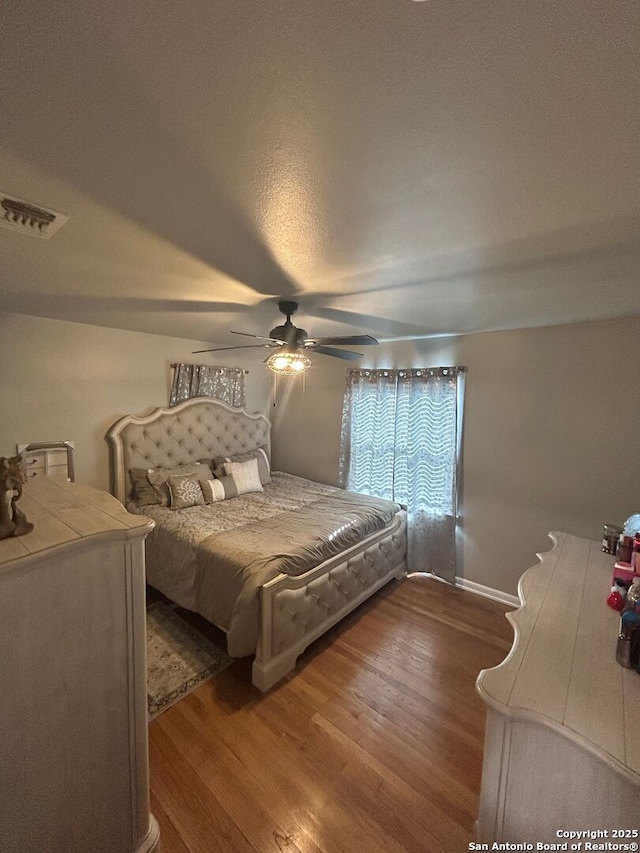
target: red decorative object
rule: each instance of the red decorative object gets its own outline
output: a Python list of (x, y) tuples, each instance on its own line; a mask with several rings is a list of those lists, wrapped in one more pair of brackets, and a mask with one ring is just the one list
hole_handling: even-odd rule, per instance
[(607, 604), (613, 609), (618, 611), (622, 611), (624, 607), (625, 601), (622, 595), (616, 590), (615, 590), (610, 593), (607, 599)]

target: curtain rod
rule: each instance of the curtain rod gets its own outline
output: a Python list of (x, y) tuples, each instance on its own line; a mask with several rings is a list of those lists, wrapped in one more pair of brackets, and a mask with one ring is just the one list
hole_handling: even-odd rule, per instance
[[(249, 369), (235, 368), (226, 366), (206, 365), (201, 365), (207, 367), (211, 367), (212, 369), (227, 370), (236, 370), (240, 371), (245, 374), (249, 373)], [(192, 363), (171, 363), (170, 366), (173, 370), (180, 365), (178, 364), (194, 364)]]
[(369, 367), (363, 368), (351, 368), (347, 373), (395, 373), (399, 374), (404, 373), (414, 373), (416, 372), (431, 373), (439, 371), (447, 371), (459, 373), (464, 373), (468, 372), (468, 367), (460, 365), (442, 365), (444, 366), (421, 367), (387, 367), (373, 368)]

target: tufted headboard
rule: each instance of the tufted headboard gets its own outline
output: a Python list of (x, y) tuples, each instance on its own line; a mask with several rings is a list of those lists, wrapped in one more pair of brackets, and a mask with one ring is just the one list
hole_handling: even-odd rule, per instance
[(195, 398), (181, 403), (172, 408), (158, 408), (145, 416), (128, 415), (118, 420), (105, 435), (111, 451), (112, 487), (114, 495), (125, 505), (130, 496), (131, 488), (129, 468), (173, 467), (215, 457), (235, 455), (264, 446), (270, 459), (270, 421), (265, 415), (231, 407), (221, 402), (206, 398)]

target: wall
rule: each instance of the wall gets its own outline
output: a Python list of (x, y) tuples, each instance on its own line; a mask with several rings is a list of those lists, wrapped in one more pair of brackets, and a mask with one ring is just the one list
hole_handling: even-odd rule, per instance
[[(377, 367), (464, 364), (468, 366), (464, 443), (464, 486), (459, 573), (468, 580), (515, 594), (518, 577), (549, 544), (547, 531), (558, 529), (597, 539), (604, 522), (618, 522), (640, 509), (638, 450), (640, 402), (637, 385), (640, 344), (640, 319), (634, 319), (381, 345), (369, 351), (361, 366)], [(143, 412), (167, 403), (171, 361), (192, 360), (191, 352), (203, 343), (10, 314), (0, 314), (2, 417), (0, 421), (0, 456), (14, 453), (16, 443), (66, 439), (75, 440), (77, 480), (108, 489), (108, 456), (104, 433), (122, 414)], [(273, 467), (325, 482), (336, 482), (344, 376), (350, 364), (319, 356), (305, 378), (278, 379), (276, 408), (270, 402), (272, 387), (267, 373), (249, 357), (243, 364), (238, 353), (230, 363), (248, 367), (248, 407), (273, 416)]]
[[(463, 492), (459, 574), (466, 579), (514, 595), (521, 573), (534, 563), (536, 552), (549, 550), (548, 530), (560, 530), (598, 540), (604, 522), (618, 523), (640, 508), (640, 468), (638, 461), (640, 426), (639, 360), (640, 346), (640, 319), (633, 319), (492, 333), (381, 345), (367, 353), (360, 366), (395, 367), (459, 364), (468, 366), (463, 451)], [(349, 365), (320, 359), (307, 375), (304, 393), (301, 385), (288, 392), (274, 411), (274, 466), (329, 482), (336, 482), (344, 374)]]
[(251, 367), (247, 379), (247, 408), (264, 412), (268, 406), (269, 385), (262, 369), (237, 357), (222, 362), (210, 356), (194, 357), (191, 350), (202, 348), (206, 343), (18, 315), (0, 313), (0, 342), (2, 350), (2, 368), (0, 372), (0, 396), (3, 402), (0, 423), (0, 455), (13, 455), (18, 443), (31, 443), (52, 440), (74, 440), (76, 449), (76, 480), (98, 487), (109, 489), (108, 451), (104, 436), (110, 425), (122, 415), (132, 413), (143, 414), (156, 407), (168, 405), (172, 362), (202, 359), (204, 363), (223, 363)]

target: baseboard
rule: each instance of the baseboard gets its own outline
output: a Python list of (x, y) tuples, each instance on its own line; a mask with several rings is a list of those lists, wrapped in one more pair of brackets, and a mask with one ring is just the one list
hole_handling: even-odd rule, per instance
[[(456, 577), (454, 586), (464, 590), (516, 608), (521, 607), (521, 600), (516, 596), (508, 594), (500, 590), (494, 589), (460, 577)], [(410, 578), (412, 574), (419, 575), (428, 576), (444, 583), (448, 583), (442, 578), (429, 572), (416, 572), (408, 574)]]
[(135, 853), (160, 853), (161, 849), (160, 840), (160, 833), (159, 826), (153, 814), (150, 814), (149, 819), (149, 830), (136, 849)]
[(460, 577), (456, 577), (455, 582), (455, 586), (478, 595), (482, 596), (513, 607), (518, 607), (522, 604), (517, 596), (508, 594), (504, 592)]

